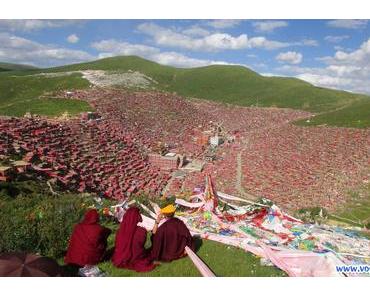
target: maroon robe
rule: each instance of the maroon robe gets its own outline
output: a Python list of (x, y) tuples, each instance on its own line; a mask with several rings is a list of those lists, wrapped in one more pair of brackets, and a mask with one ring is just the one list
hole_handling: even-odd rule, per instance
[(125, 268), (137, 271), (138, 272), (144, 272), (153, 270), (155, 266), (149, 258), (149, 253), (144, 247), (146, 240), (147, 233), (146, 229), (136, 225), (143, 220), (137, 207), (132, 207), (127, 210), (122, 219), (119, 230), (116, 235), (114, 253), (112, 259), (114, 266), (121, 268)]
[(151, 259), (155, 260), (168, 262), (185, 256), (185, 246), (187, 246), (193, 250), (194, 250), (194, 242), (189, 230), (184, 223), (180, 220), (176, 218), (169, 218), (166, 222), (159, 226), (156, 233), (152, 235), (152, 240)]
[(70, 240), (68, 250), (64, 260), (66, 264), (72, 264), (80, 266), (91, 265), (95, 265), (101, 261), (105, 253), (107, 245), (107, 239), (111, 232), (110, 229), (103, 227), (99, 224), (99, 214), (94, 208), (86, 213), (83, 221), (75, 226)]

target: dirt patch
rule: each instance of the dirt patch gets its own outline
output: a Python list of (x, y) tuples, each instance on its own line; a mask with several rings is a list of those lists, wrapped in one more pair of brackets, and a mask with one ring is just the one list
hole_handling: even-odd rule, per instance
[(82, 71), (70, 71), (66, 72), (44, 73), (36, 74), (31, 76), (38, 76), (51, 77), (49, 78), (68, 76), (73, 74), (78, 73), (82, 74), (82, 77), (87, 80), (92, 84), (99, 87), (104, 87), (117, 86), (129, 88), (152, 89), (158, 82), (150, 77), (143, 74), (137, 71), (120, 72), (116, 72), (100, 70), (86, 70)]
[(100, 87), (115, 86), (119, 86), (131, 88), (137, 88), (148, 89), (158, 83), (151, 78), (139, 72), (135, 71), (130, 71), (125, 73), (109, 72), (104, 71), (100, 70), (89, 70), (80, 72), (84, 75), (82, 77), (88, 80), (93, 84)]

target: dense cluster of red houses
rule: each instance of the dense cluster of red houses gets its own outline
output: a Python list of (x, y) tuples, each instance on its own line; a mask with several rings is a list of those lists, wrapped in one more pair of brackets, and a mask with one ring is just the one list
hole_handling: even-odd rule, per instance
[[(242, 135), (246, 142), (245, 144), (239, 143), (231, 144), (229, 148), (225, 146), (219, 149), (217, 161), (206, 165), (203, 173), (210, 173), (214, 177), (217, 188), (227, 193), (241, 195), (242, 191), (238, 187), (238, 157), (239, 153), (241, 170), (240, 183), (244, 191), (255, 196), (261, 196), (269, 198), (288, 209), (298, 209), (304, 207), (320, 206), (330, 209), (334, 209), (350, 198), (350, 191), (357, 191), (367, 185), (370, 181), (370, 130), (346, 129), (324, 127), (302, 128), (290, 124), (283, 127), (262, 130)], [(203, 178), (202, 174), (195, 173), (186, 177), (185, 182), (185, 189), (191, 189), (200, 184)]]
[(97, 112), (110, 121), (113, 121), (133, 137), (143, 146), (155, 152), (161, 144), (167, 146), (168, 151), (173, 151), (177, 153), (191, 158), (201, 156), (208, 141), (207, 137), (203, 132), (212, 128), (212, 121), (214, 118), (208, 114), (207, 110), (197, 108), (192, 102), (181, 97), (167, 93), (153, 92), (128, 92), (117, 90), (96, 89), (92, 91), (82, 91), (76, 92), (76, 97), (87, 100), (90, 104), (96, 108)]
[[(119, 90), (92, 89), (87, 91), (74, 91), (73, 98), (87, 101), (97, 110), (95, 115), (85, 115), (78, 119), (54, 123), (37, 118), (0, 119), (0, 155), (7, 156), (20, 152), (35, 170), (57, 180), (70, 189), (100, 193), (116, 199), (123, 199), (136, 192), (143, 191), (158, 194), (166, 187), (169, 193), (192, 189), (204, 183), (204, 175), (210, 173), (214, 178), (217, 189), (232, 194), (240, 195), (244, 191), (253, 195), (267, 197), (290, 209), (319, 205), (331, 209), (348, 197), (349, 190), (356, 188), (369, 181), (370, 149), (370, 130), (321, 127), (300, 127), (292, 125), (292, 121), (310, 116), (307, 112), (286, 109), (268, 108), (245, 108), (192, 99), (186, 100), (176, 95), (157, 92), (130, 92)], [(217, 122), (235, 138), (233, 142), (226, 142), (216, 150), (215, 159), (207, 162), (202, 172), (178, 172), (170, 178), (173, 171), (184, 163), (183, 155), (190, 159), (206, 159), (207, 148)], [(162, 152), (172, 153), (163, 158), (157, 154)]]
[(267, 129), (258, 133), (252, 133), (248, 136), (251, 140), (247, 150), (243, 151), (243, 184), (247, 191), (273, 198), (283, 205), (289, 205), (293, 208), (297, 205), (301, 207), (322, 206), (330, 209), (344, 202), (349, 196), (349, 192), (365, 185), (370, 179), (370, 130), (321, 127), (298, 127), (290, 124), (282, 127)]
[(136, 192), (143, 191), (154, 194), (159, 194), (169, 178), (169, 174), (150, 164), (145, 156), (132, 138), (119, 128), (104, 120), (95, 121), (74, 120), (57, 124), (51, 123), (39, 118), (14, 118), (10, 119), (0, 119), (0, 154), (4, 157), (17, 153), (23, 156), (23, 160), (30, 163), (34, 171), (56, 180), (70, 190), (93, 192), (116, 199), (123, 199)]
[[(197, 106), (208, 111), (211, 116), (222, 119), (224, 126), (231, 130), (238, 130), (238, 137), (235, 143), (224, 145), (218, 149), (216, 161), (207, 164), (203, 172), (190, 174), (184, 180), (183, 189), (192, 189), (197, 185), (201, 185), (204, 173), (209, 173), (213, 176), (218, 189), (227, 193), (242, 195), (241, 187), (246, 192), (255, 196), (261, 196), (269, 198), (289, 209), (298, 209), (303, 207), (322, 206), (332, 210), (350, 198), (350, 191), (356, 191), (370, 182), (370, 130), (328, 127), (301, 127), (291, 124), (292, 121), (309, 116), (307, 112), (279, 109), (243, 108), (223, 105), (202, 101), (198, 101)], [(241, 172), (238, 177), (238, 165)], [(240, 178), (240, 187), (237, 186)]]

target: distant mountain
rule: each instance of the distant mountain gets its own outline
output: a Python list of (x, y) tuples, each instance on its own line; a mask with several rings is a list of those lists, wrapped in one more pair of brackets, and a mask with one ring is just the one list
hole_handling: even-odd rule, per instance
[(41, 70), (45, 72), (84, 70), (100, 70), (126, 72), (130, 70), (143, 73), (158, 82), (157, 89), (176, 93), (183, 96), (200, 98), (246, 106), (257, 106), (266, 107), (270, 106), (294, 108), (316, 112), (322, 112), (332, 110), (348, 104), (351, 101), (369, 96), (336, 90), (316, 87), (307, 82), (295, 78), (279, 77), (265, 77), (243, 66), (231, 65), (217, 65), (195, 68), (177, 68), (163, 65), (135, 56), (120, 56), (118, 57), (107, 58), (91, 62)]
[[(177, 68), (163, 65), (135, 56), (118, 56), (89, 62), (44, 69), (32, 69), (8, 72), (4, 71), (0, 73), (0, 114), (18, 115), (24, 113), (26, 106), (29, 110), (33, 105), (28, 101), (27, 106), (23, 103), (25, 99), (35, 100), (42, 93), (55, 90), (85, 88), (90, 84), (79, 72), (72, 75), (34, 76), (29, 74), (64, 72), (90, 70), (106, 70), (105, 81), (118, 81), (118, 87), (128, 87), (124, 84), (120, 85), (118, 77), (122, 74), (127, 77), (131, 72), (139, 72), (149, 79), (151, 88), (161, 91), (172, 92), (185, 97), (206, 99), (224, 103), (247, 106), (290, 108), (304, 110), (320, 114), (308, 122), (302, 120), (300, 124), (306, 125), (324, 124), (351, 127), (370, 127), (370, 96), (314, 86), (307, 82), (295, 78), (281, 77), (265, 77), (243, 66), (231, 65), (216, 65), (194, 68)], [(48, 107), (43, 108), (44, 114), (48, 114)], [(34, 103), (41, 104), (40, 100)], [(0, 64), (1, 69), (5, 67)]]
[(23, 70), (34, 70), (39, 68), (33, 66), (20, 64), (6, 63), (0, 62), (0, 71), (6, 71)]

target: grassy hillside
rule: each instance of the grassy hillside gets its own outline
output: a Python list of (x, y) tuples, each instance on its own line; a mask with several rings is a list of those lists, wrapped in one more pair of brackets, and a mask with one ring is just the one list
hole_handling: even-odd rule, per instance
[[(68, 242), (73, 226), (80, 221), (88, 206), (93, 204), (92, 198), (72, 193), (62, 193), (54, 184), (54, 189), (60, 194), (57, 198), (51, 194), (45, 181), (35, 180), (34, 176), (21, 176), (15, 182), (0, 182), (0, 252), (19, 251), (25, 250), (54, 258), (62, 264)], [(242, 250), (211, 241), (198, 239), (196, 242), (198, 254), (203, 260), (219, 276), (286, 276), (284, 272), (275, 267), (261, 265), (259, 258)], [(100, 263), (99, 267), (111, 276), (201, 276), (189, 258), (184, 258), (179, 260), (162, 264), (150, 273), (139, 273), (129, 270), (115, 268), (110, 260)], [(113, 231), (108, 240), (108, 250), (112, 251), (119, 224), (113, 222), (103, 216), (100, 221)], [(146, 247), (151, 245), (150, 236), (148, 236)]]
[[(195, 239), (196, 247), (196, 253), (204, 262), (217, 276), (231, 277), (244, 277), (251, 276), (256, 277), (260, 276), (267, 277), (279, 277), (286, 276), (286, 273), (274, 266), (267, 266), (261, 265), (260, 258), (241, 249), (216, 242), (208, 240), (197, 239)], [(130, 270), (116, 268), (111, 261), (106, 261), (99, 264), (100, 269), (107, 273), (108, 276), (119, 277), (169, 277), (173, 276), (180, 277), (194, 277), (201, 276), (199, 272), (190, 259), (187, 257), (168, 263), (163, 263), (151, 272), (144, 273), (140, 273)], [(117, 224), (109, 223), (105, 225), (113, 231), (108, 240), (108, 249), (112, 250), (114, 246), (115, 235), (118, 228)], [(151, 247), (150, 233), (148, 233), (147, 240), (145, 245), (146, 249)]]
[[(321, 114), (310, 125), (326, 123), (330, 125), (364, 127), (368, 127), (369, 109), (356, 113), (353, 111), (358, 109), (359, 102), (368, 102), (369, 96), (316, 87), (299, 79), (282, 77), (265, 77), (245, 67), (229, 65), (217, 65), (188, 69), (176, 68), (162, 65), (134, 56), (123, 56), (103, 59), (91, 62), (39, 70), (19, 71), (12, 71), (13, 75), (21, 76), (46, 72), (60, 72), (84, 70), (101, 70), (119, 72), (125, 72), (129, 70), (138, 71), (152, 78), (159, 83), (153, 86), (162, 91), (174, 92), (183, 96), (201, 98), (244, 106), (279, 107), (284, 107), (305, 110), (317, 113), (331, 112), (328, 114)], [(78, 73), (64, 78), (53, 78), (68, 83), (70, 88), (81, 86), (83, 80)], [(21, 78), (30, 85), (33, 78), (28, 76)], [(2, 72), (0, 76), (1, 81), (10, 74)], [(47, 86), (51, 78), (42, 78)], [(340, 111), (332, 112), (344, 106), (348, 106)], [(0, 95), (0, 107), (4, 96)], [(38, 87), (42, 88), (42, 81)], [(28, 92), (23, 94), (29, 97)]]
[(368, 230), (367, 235), (370, 239), (370, 184), (367, 184), (358, 190), (350, 193), (352, 199), (346, 203), (337, 213), (331, 214), (334, 219), (338, 220), (351, 225), (356, 225), (361, 227), (366, 226)]
[(72, 75), (69, 77), (66, 76), (53, 78), (47, 78), (39, 76), (23, 76), (3, 75), (6, 73), (1, 73), (0, 78), (0, 115), (18, 116), (22, 116), (27, 112), (35, 113), (45, 115), (56, 116), (67, 112), (72, 115), (83, 111), (90, 110), (89, 106), (86, 102), (73, 100), (38, 98), (46, 92), (59, 91), (57, 90), (79, 89), (87, 87), (89, 85), (87, 81), (81, 78), (81, 76), (77, 74)]
[(317, 115), (313, 117), (307, 123), (307, 120), (301, 120), (296, 122), (296, 124), (301, 125), (307, 126), (324, 125), (337, 126), (348, 127), (363, 128), (370, 127), (370, 99), (364, 97), (364, 99), (354, 102), (348, 106), (337, 110)]
[(20, 64), (6, 63), (0, 62), (0, 71), (5, 71), (22, 70), (34, 70), (39, 68), (33, 66)]
[[(215, 242), (207, 240), (202, 240), (197, 254), (210, 268), (217, 276), (226, 277), (245, 277), (249, 276), (256, 277), (260, 276), (267, 277), (279, 277), (286, 276), (286, 273), (274, 266), (264, 266), (260, 264), (260, 258), (257, 257), (240, 249)], [(190, 259), (186, 257), (169, 263), (163, 263), (154, 270), (147, 273), (139, 273), (130, 270), (117, 268), (113, 266), (111, 261), (105, 261), (98, 266), (109, 275), (107, 276), (134, 277), (144, 276), (147, 277), (169, 277), (173, 276), (180, 277), (194, 277), (201, 276), (199, 272)], [(109, 245), (113, 247), (114, 234), (109, 237), (110, 244)]]
[(245, 67), (229, 65), (215, 65), (204, 67), (184, 69), (165, 66), (133, 56), (127, 56), (102, 59), (97, 61), (49, 69), (46, 71), (67, 71), (93, 69), (99, 70), (122, 71), (134, 70), (139, 71), (153, 78), (159, 83), (158, 88), (162, 90), (174, 92), (184, 96), (201, 98), (247, 106), (251, 105), (285, 107), (300, 109), (316, 112), (328, 111), (339, 107), (364, 96), (347, 92), (316, 87), (299, 79), (282, 77), (265, 77)]

